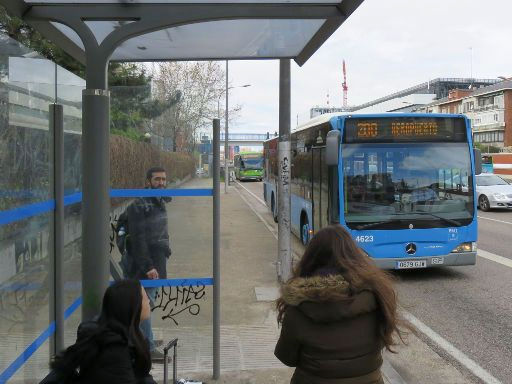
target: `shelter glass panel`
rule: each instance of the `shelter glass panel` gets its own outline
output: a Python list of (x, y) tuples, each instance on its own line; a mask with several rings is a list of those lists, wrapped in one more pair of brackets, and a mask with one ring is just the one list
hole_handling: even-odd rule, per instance
[[(85, 81), (81, 78), (60, 67), (57, 67), (57, 100), (63, 107), (64, 151), (64, 189), (65, 201), (70, 203), (65, 205), (64, 218), (64, 250), (63, 271), (64, 289), (63, 296), (65, 309), (70, 308), (76, 301), (80, 299), (82, 279), (81, 271), (82, 231), (82, 206), (81, 201), (82, 179), (82, 158), (81, 154), (82, 134), (82, 91), (85, 87)], [(76, 331), (81, 319), (81, 310), (77, 309), (65, 322), (65, 346), (73, 344), (76, 339)]]
[[(123, 276), (141, 280), (152, 301), (151, 327), (154, 340), (162, 340), (165, 344), (173, 338), (179, 338), (178, 367), (179, 373), (210, 370), (212, 366), (213, 281), (212, 277), (213, 243), (213, 210), (211, 169), (212, 155), (211, 140), (205, 138), (211, 127), (211, 121), (202, 120), (192, 127), (191, 119), (183, 118), (189, 112), (183, 109), (187, 96), (175, 97), (175, 91), (167, 91), (173, 95), (162, 101), (149, 85), (129, 86), (111, 85), (111, 99), (112, 133), (110, 143), (111, 165), (111, 229), (110, 262)], [(163, 375), (161, 365), (154, 365), (153, 374), (158, 379)]]
[[(40, 378), (48, 367), (49, 349), (46, 335), (50, 324), (49, 296), (51, 283), (50, 262), (52, 251), (49, 240), (53, 205), (49, 186), (52, 167), (50, 160), (49, 106), (55, 99), (55, 64), (40, 57), (6, 35), (0, 34), (0, 65), (2, 72), (0, 83), (0, 162), (2, 169), (0, 177), (0, 336), (2, 343), (0, 350), (0, 382)], [(31, 344), (38, 338), (41, 342), (40, 348), (30, 348)]]

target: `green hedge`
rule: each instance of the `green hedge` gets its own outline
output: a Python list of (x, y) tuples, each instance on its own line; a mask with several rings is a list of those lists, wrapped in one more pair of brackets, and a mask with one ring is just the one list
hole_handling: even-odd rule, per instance
[(144, 187), (145, 174), (148, 169), (154, 166), (161, 166), (166, 170), (168, 182), (173, 182), (178, 180), (182, 180), (188, 176), (193, 177), (195, 174), (195, 159), (191, 154), (175, 152), (165, 152), (148, 143), (133, 140), (117, 135), (110, 135), (110, 142), (111, 187), (115, 189), (134, 188), (140, 188)]

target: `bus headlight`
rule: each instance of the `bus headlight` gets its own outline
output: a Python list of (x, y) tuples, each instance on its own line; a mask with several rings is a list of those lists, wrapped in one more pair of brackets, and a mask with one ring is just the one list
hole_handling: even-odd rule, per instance
[(476, 242), (464, 242), (466, 243), (462, 243), (452, 250), (452, 253), (473, 252), (474, 252), (477, 250), (477, 246)]

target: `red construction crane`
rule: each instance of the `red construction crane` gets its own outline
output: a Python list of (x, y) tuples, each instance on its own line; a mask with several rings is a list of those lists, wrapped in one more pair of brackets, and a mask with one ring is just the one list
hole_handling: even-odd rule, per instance
[(344, 59), (343, 61), (343, 81), (342, 85), (343, 91), (343, 107), (345, 108), (347, 107), (348, 91), (348, 87), (346, 77), (346, 67)]

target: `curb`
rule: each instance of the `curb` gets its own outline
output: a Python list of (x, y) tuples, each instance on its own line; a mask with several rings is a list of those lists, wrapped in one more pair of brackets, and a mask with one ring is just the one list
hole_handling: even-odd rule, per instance
[(407, 384), (406, 382), (387, 360), (384, 360), (381, 369), (381, 371), (384, 377), (386, 382), (390, 384)]

